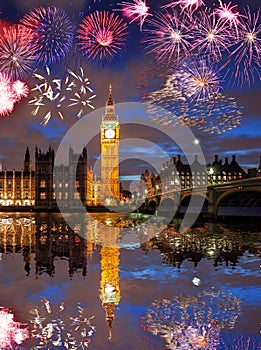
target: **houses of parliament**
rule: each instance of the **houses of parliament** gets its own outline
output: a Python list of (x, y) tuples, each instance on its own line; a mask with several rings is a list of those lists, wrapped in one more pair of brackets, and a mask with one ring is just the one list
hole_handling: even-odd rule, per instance
[(54, 166), (55, 153), (51, 146), (45, 153), (37, 147), (35, 149), (35, 168), (32, 167), (32, 158), (28, 146), (25, 153), (23, 169), (19, 171), (13, 170), (4, 170), (0, 169), (0, 206), (4, 206), (25, 207), (29, 206), (39, 210), (49, 209), (50, 210), (57, 208), (56, 199), (59, 199), (59, 203), (62, 207), (75, 208), (84, 206), (97, 205), (104, 203), (109, 198), (120, 199), (119, 166), (119, 155), (120, 125), (117, 117), (115, 113), (115, 108), (112, 96), (112, 87), (110, 84), (109, 91), (109, 95), (106, 103), (105, 114), (102, 118), (100, 129), (101, 169), (101, 175), (100, 179), (93, 175), (92, 168), (87, 165), (87, 151), (85, 146), (80, 154), (74, 153), (73, 148), (69, 148), (69, 165)]

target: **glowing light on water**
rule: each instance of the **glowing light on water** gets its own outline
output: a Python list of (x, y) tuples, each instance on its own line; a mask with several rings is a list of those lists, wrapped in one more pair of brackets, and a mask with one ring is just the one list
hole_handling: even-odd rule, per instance
[(29, 336), (28, 328), (26, 324), (23, 324), (19, 322), (14, 321), (14, 314), (9, 310), (3, 307), (0, 307), (0, 349), (3, 350), (14, 349), (15, 346), (23, 343)]

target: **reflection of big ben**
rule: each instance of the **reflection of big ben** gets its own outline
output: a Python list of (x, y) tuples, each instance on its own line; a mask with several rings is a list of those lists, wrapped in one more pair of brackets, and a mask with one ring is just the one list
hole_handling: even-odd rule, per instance
[(120, 230), (116, 227), (108, 227), (108, 231), (106, 233), (106, 237), (103, 237), (103, 244), (104, 244), (101, 248), (101, 269), (100, 292), (100, 298), (106, 314), (106, 319), (109, 329), (109, 340), (111, 340), (112, 334), (112, 325), (114, 318), (115, 306), (119, 304), (120, 300), (120, 290), (119, 267), (120, 262), (119, 257), (120, 253), (119, 249), (120, 249), (117, 243), (117, 238)]
[(109, 95), (108, 99), (106, 103), (106, 110), (101, 123), (100, 130), (101, 156), (101, 185), (100, 200), (104, 201), (110, 197), (119, 198), (120, 194), (119, 181), (119, 150), (120, 130), (120, 126), (117, 117), (115, 113), (114, 103), (112, 97), (112, 87), (110, 84), (109, 91)]

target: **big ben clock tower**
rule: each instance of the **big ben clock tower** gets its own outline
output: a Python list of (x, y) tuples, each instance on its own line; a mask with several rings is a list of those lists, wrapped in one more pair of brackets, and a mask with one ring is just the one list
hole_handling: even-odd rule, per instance
[(108, 99), (106, 103), (106, 107), (105, 114), (102, 119), (102, 122), (100, 128), (101, 157), (101, 185), (100, 198), (101, 202), (113, 197), (119, 200), (120, 196), (119, 175), (119, 151), (120, 131), (120, 127), (118, 119), (115, 112), (114, 102), (112, 96), (112, 87), (110, 83), (109, 90), (109, 94)]

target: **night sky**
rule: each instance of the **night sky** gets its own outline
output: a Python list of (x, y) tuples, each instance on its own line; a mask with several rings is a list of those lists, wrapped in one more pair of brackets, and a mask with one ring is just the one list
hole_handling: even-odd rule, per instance
[[(139, 102), (142, 91), (139, 89), (142, 74), (155, 58), (145, 53), (143, 41), (144, 33), (140, 31), (138, 22), (134, 22), (128, 25), (129, 33), (125, 53), (112, 64), (103, 66), (93, 62), (87, 62), (81, 52), (72, 50), (64, 61), (49, 68), (58, 75), (68, 68), (83, 67), (97, 96), (93, 101), (96, 109), (104, 106), (108, 93), (108, 86), (112, 82), (113, 90), (113, 97), (116, 103), (123, 102)], [(210, 135), (193, 129), (196, 138), (200, 140), (200, 145), (208, 162), (214, 158), (214, 154), (218, 154), (222, 158), (236, 154), (238, 161), (244, 168), (257, 167), (261, 153), (261, 85), (260, 78), (256, 77), (255, 81), (249, 86), (240, 86), (228, 84), (225, 79), (223, 83), (223, 92), (236, 98), (238, 104), (242, 107), (243, 114), (241, 126), (220, 135)], [(69, 128), (77, 121), (77, 117), (67, 110), (64, 113), (64, 120), (60, 120), (56, 115), (45, 127), (41, 124), (41, 117), (32, 115), (33, 107), (28, 105), (31, 95), (16, 105), (13, 113), (0, 119), (0, 159), (4, 168), (21, 168), (26, 146), (30, 148), (32, 155), (36, 144), (46, 150), (50, 143), (56, 149)], [(1, 1), (0, 8), (1, 19), (15, 24), (31, 9), (41, 6), (49, 6), (53, 5), (63, 8), (73, 20), (75, 27), (75, 32), (79, 28), (79, 24), (85, 16), (98, 9), (102, 9), (112, 11), (120, 8), (119, 1), (98, 1), (76, 0), (72, 2), (64, 0), (56, 1), (8, 0), (10, 1)], [(252, 10), (257, 10), (260, 5), (260, 0), (239, 0), (232, 2), (237, 5), (240, 11), (249, 5)], [(153, 11), (160, 9), (159, 1), (148, 0), (147, 3)], [(34, 83), (30, 75), (26, 80), (27, 84), (32, 88)], [(128, 24), (128, 19), (124, 18), (121, 12), (116, 11)], [(44, 72), (38, 65), (37, 72)], [(86, 108), (86, 114), (92, 110)], [(164, 1), (160, 4), (168, 2)]]

